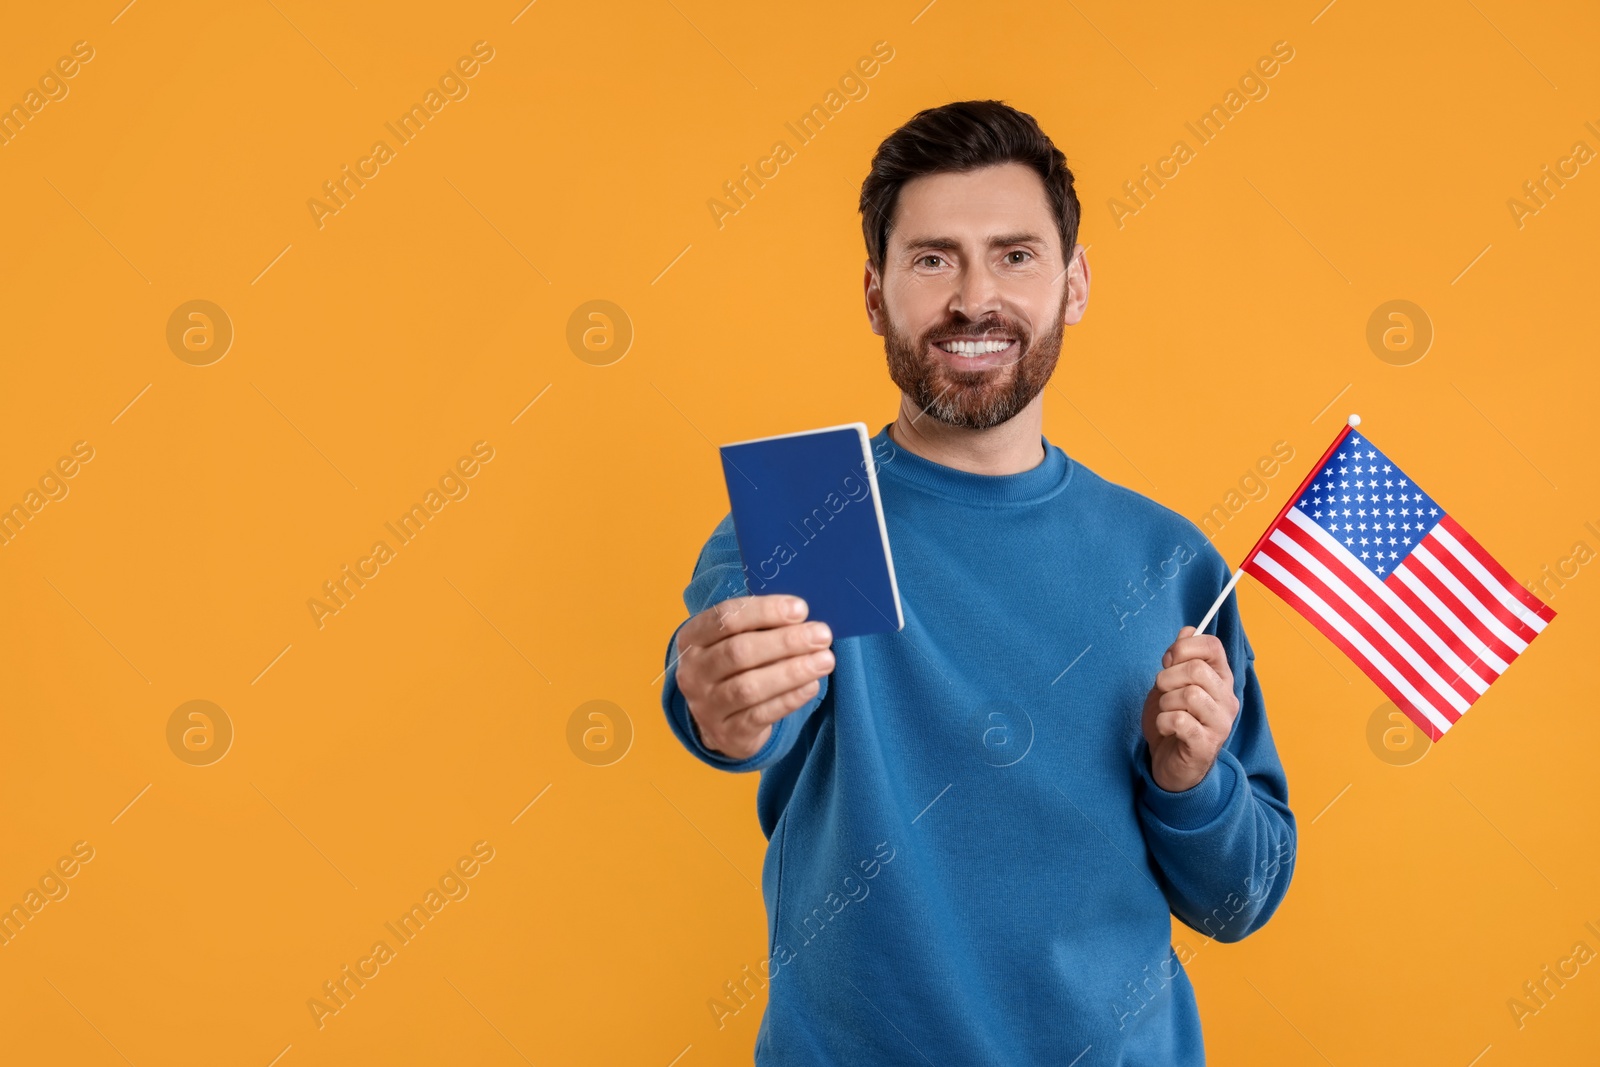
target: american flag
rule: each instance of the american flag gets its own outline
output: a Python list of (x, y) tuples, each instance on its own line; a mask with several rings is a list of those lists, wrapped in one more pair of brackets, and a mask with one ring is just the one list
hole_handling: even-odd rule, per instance
[(1347, 425), (1246, 557), (1243, 568), (1293, 606), (1360, 667), (1418, 727), (1436, 742), (1555, 618), (1555, 612), (1515, 580), (1475, 539), (1364, 435)]

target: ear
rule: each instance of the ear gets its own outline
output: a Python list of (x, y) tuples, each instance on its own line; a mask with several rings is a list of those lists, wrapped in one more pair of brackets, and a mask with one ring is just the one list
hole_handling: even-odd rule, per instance
[(1091, 274), (1084, 246), (1080, 243), (1074, 245), (1073, 256), (1067, 271), (1066, 285), (1068, 292), (1062, 320), (1064, 325), (1075, 325), (1080, 321), (1084, 313), (1089, 295)]
[(867, 315), (872, 331), (879, 336), (885, 335), (885, 312), (883, 306), (883, 298), (880, 279), (869, 258), (865, 264), (864, 282), (865, 300)]

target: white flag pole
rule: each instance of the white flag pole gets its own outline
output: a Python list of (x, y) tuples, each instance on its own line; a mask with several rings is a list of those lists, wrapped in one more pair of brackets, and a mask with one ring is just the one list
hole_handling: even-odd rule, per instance
[[(1194, 631), (1196, 635), (1204, 633), (1207, 626), (1219, 610), (1226, 598), (1244, 574), (1243, 565), (1238, 569), (1234, 571), (1229, 581), (1209, 609)], [(1354, 427), (1360, 424), (1360, 416), (1352, 413), (1347, 419), (1349, 427)], [(1313, 467), (1311, 473), (1307, 477), (1307, 481), (1315, 473), (1317, 468)], [(1320, 459), (1318, 465), (1320, 467)]]
[(1242, 567), (1233, 572), (1232, 577), (1218, 596), (1196, 628), (1196, 634), (1204, 633), (1206, 627), (1219, 610), (1225, 599), (1244, 574), (1244, 569)]

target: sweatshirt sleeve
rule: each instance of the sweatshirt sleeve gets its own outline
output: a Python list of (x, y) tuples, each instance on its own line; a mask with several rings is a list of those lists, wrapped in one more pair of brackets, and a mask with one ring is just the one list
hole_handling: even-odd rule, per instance
[(695, 615), (719, 602), (749, 593), (730, 512), (717, 526), (702, 551), (682, 598), (690, 616), (677, 626), (666, 648), (662, 703), (671, 729), (689, 752), (713, 767), (732, 772), (761, 771), (782, 759), (793, 747), (808, 720), (828, 695), (831, 676), (821, 677), (817, 696), (775, 723), (763, 749), (741, 761), (711, 750), (702, 740), (676, 678), (677, 663), (676, 648), (677, 632)]
[(1270, 732), (1253, 651), (1243, 629), (1235, 593), (1231, 592), (1219, 613), (1215, 632), (1225, 645), (1240, 707), (1229, 736), (1207, 776), (1188, 790), (1173, 793), (1158, 786), (1152, 776), (1149, 747), (1141, 732), (1135, 748), (1135, 767), (1141, 783), (1138, 813), (1162, 888), (1176, 917), (1191, 928), (1218, 941), (1235, 943), (1265, 924), (1285, 896), (1292, 875), (1297, 843), (1296, 819), (1289, 806), (1286, 778)]

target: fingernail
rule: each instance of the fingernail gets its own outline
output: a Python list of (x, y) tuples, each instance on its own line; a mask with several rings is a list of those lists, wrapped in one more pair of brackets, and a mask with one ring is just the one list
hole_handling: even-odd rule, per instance
[(804, 618), (807, 610), (807, 605), (801, 598), (791, 598), (786, 607), (787, 616), (793, 619), (799, 619)]
[(812, 644), (825, 645), (831, 642), (832, 637), (830, 627), (824, 622), (815, 622), (808, 625), (808, 635)]
[(821, 671), (825, 671), (832, 668), (834, 661), (834, 657), (831, 651), (827, 650), (823, 650), (812, 654), (809, 662), (814, 669)]

